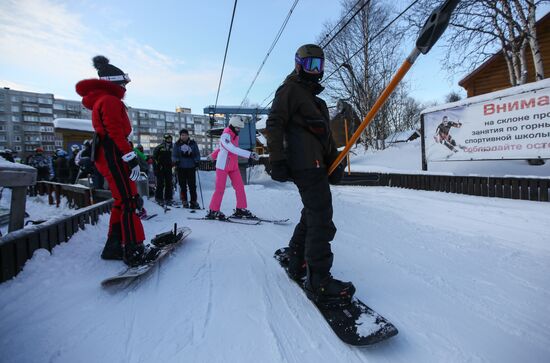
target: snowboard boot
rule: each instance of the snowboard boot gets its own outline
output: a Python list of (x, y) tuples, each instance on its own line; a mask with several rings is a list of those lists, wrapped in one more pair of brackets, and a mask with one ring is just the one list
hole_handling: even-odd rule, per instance
[(222, 212), (218, 211), (209, 210), (206, 216), (205, 217), (206, 219), (210, 219), (215, 220), (215, 219), (224, 220), (226, 219), (226, 217)]
[(135, 267), (146, 264), (150, 262), (155, 260), (159, 253), (160, 253), (161, 249), (155, 246), (149, 246), (145, 247), (143, 243), (138, 244), (134, 242), (128, 242), (124, 247), (124, 262), (130, 267)]
[(191, 201), (189, 207), (191, 209), (195, 209), (193, 210), (200, 209), (200, 205), (195, 201)]
[(155, 198), (155, 202), (160, 205), (163, 206), (164, 204), (164, 200), (163, 200), (159, 198)]
[(108, 237), (101, 255), (101, 258), (107, 260), (123, 260), (123, 249), (121, 243), (122, 234), (121, 225), (118, 223), (112, 226), (110, 235)]
[(302, 252), (302, 255), (296, 250), (292, 248), (288, 248), (288, 273), (291, 278), (296, 281), (300, 281), (307, 275), (306, 262)]
[(169, 206), (173, 206), (174, 204), (173, 200), (169, 199), (171, 200), (167, 200), (165, 201), (165, 205)]
[(182, 207), (185, 208), (189, 208), (190, 206), (188, 201), (182, 201)]
[(249, 211), (249, 210), (242, 208), (236, 208), (232, 216), (232, 218), (245, 219), (255, 219), (258, 218)]
[(329, 273), (318, 273), (308, 269), (308, 273), (304, 287), (308, 298), (317, 304), (321, 304), (327, 307), (332, 307), (345, 306), (351, 303), (352, 298), (355, 292), (355, 286), (350, 282), (344, 282), (336, 279)]

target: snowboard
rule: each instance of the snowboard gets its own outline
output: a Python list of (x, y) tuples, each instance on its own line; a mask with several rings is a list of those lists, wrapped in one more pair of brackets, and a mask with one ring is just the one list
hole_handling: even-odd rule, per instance
[(160, 251), (155, 260), (152, 261), (144, 265), (133, 267), (127, 267), (116, 275), (105, 279), (101, 283), (102, 287), (106, 287), (119, 284), (120, 283), (128, 283), (137, 278), (146, 274), (160, 261), (167, 255), (181, 244), (184, 239), (191, 233), (191, 229), (187, 227), (176, 228), (176, 235), (182, 234), (181, 235), (177, 242), (160, 247)]
[[(343, 342), (353, 346), (365, 346), (374, 344), (385, 340), (396, 335), (398, 331), (395, 326), (354, 296), (351, 303), (344, 306), (334, 306), (328, 307), (322, 304), (313, 302), (334, 332)], [(274, 257), (285, 270), (287, 273), (288, 261), (288, 247), (279, 249), (275, 252)], [(301, 281), (291, 280), (296, 282), (305, 293), (304, 288), (305, 277)]]

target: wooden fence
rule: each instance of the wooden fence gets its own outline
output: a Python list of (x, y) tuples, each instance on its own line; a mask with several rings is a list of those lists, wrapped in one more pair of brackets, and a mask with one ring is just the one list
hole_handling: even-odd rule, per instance
[(96, 203), (110, 199), (111, 195), (110, 191), (95, 189), (78, 184), (67, 184), (45, 181), (37, 181), (35, 188), (35, 192), (41, 195), (48, 195), (48, 204), (59, 207), (62, 196), (66, 197), (70, 208), (78, 209), (86, 207)]
[(47, 221), (43, 223), (16, 231), (8, 234), (0, 239), (0, 283), (10, 279), (19, 273), (27, 260), (31, 258), (35, 250), (40, 248), (44, 248), (50, 251), (57, 245), (63, 242), (67, 242), (79, 229), (84, 229), (86, 224), (96, 224), (100, 214), (107, 213), (111, 210), (113, 200), (111, 199), (79, 210), (70, 216), (61, 216)]
[(549, 202), (549, 197), (550, 179), (532, 178), (463, 176), (416, 174), (370, 173), (352, 173), (348, 176), (346, 172), (342, 184), (345, 185), (384, 186), (397, 187), (411, 189), (444, 192), (480, 196), (504, 198), (523, 200), (538, 201)]

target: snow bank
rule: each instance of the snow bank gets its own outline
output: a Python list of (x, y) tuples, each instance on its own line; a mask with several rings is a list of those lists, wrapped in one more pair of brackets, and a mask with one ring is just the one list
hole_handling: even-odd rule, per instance
[(550, 162), (539, 166), (530, 165), (524, 160), (482, 161), (460, 161), (438, 162), (429, 163), (427, 172), (422, 171), (421, 150), (421, 140), (417, 139), (409, 142), (394, 144), (384, 150), (378, 151), (364, 151), (361, 146), (352, 150), (356, 154), (351, 156), (351, 170), (358, 172), (377, 172), (422, 174), (420, 173), (471, 176), (492, 176), (503, 177), (507, 176), (528, 177), (539, 177), (550, 178)]

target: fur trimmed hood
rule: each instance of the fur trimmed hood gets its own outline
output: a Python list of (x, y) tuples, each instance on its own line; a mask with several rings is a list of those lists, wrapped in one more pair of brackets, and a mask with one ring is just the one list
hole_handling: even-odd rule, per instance
[(83, 97), (82, 104), (88, 109), (92, 110), (95, 103), (101, 96), (108, 94), (116, 97), (123, 100), (126, 90), (126, 89), (112, 82), (104, 80), (96, 79), (89, 79), (80, 81), (76, 85), (76, 91), (79, 95)]

